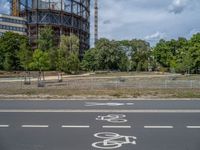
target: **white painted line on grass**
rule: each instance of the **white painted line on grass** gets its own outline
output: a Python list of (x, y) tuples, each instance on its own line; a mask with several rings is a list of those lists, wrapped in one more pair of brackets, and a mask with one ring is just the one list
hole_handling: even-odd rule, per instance
[(0, 125), (0, 128), (5, 128), (9, 127), (9, 125)]
[(200, 129), (200, 126), (187, 126), (188, 129)]
[(175, 127), (172, 126), (144, 126), (144, 128), (146, 128), (149, 129), (147, 128), (152, 129), (171, 129)]
[(74, 125), (63, 125), (60, 127), (65, 128), (90, 128), (90, 126), (86, 125), (82, 126)]
[(0, 112), (9, 112), (16, 113), (27, 112), (38, 113), (38, 112), (42, 113), (55, 112), (53, 113), (70, 112), (78, 112), (82, 113), (95, 112), (93, 113), (97, 112), (114, 113), (200, 113), (200, 110), (187, 110), (165, 109), (147, 109), (149, 110), (145, 109), (131, 110), (125, 110), (115, 109), (111, 110), (107, 109), (91, 109), (87, 110), (83, 109), (61, 109), (56, 110), (54, 109), (25, 109), (27, 110), (19, 109), (1, 109)]
[(22, 128), (48, 128), (50, 126), (46, 125), (22, 125)]
[(103, 126), (103, 128), (131, 128), (131, 126)]

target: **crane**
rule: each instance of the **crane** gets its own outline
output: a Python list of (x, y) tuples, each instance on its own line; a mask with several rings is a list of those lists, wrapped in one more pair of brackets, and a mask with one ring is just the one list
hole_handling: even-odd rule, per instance
[(95, 45), (98, 40), (98, 0), (95, 0), (94, 7), (94, 43)]

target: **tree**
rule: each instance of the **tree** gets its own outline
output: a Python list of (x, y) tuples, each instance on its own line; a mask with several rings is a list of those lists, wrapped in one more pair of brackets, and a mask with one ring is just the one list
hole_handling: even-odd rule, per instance
[[(20, 44), (20, 49), (17, 55), (18, 58), (20, 62), (20, 66), (25, 70), (24, 83), (25, 84), (29, 85), (30, 83), (30, 71), (27, 71), (30, 69), (30, 65), (32, 58), (32, 53), (29, 43), (28, 45), (28, 40), (25, 40), (24, 42)], [(27, 79), (28, 77), (28, 81)]]
[(62, 80), (62, 71), (65, 71), (66, 63), (65, 55), (64, 51), (59, 48), (57, 51), (57, 58), (56, 65), (56, 69), (58, 72), (58, 82), (62, 82), (63, 78)]
[(50, 67), (49, 54), (46, 52), (41, 51), (43, 50), (37, 49), (36, 49), (33, 54), (32, 62), (30, 63), (30, 67), (35, 70), (39, 70), (38, 81), (38, 85), (39, 87), (43, 87), (44, 85), (44, 71), (49, 69)]
[(160, 43), (157, 43), (153, 50), (153, 54), (155, 59), (161, 66), (162, 67), (166, 68), (170, 68), (170, 62), (172, 58), (173, 55), (171, 50), (168, 44), (165, 40), (162, 39), (158, 42)]
[(96, 59), (98, 63), (98, 69), (103, 70), (121, 70), (119, 69), (128, 70), (123, 68), (125, 67), (125, 66), (119, 63), (124, 63), (125, 60), (127, 60), (127, 56), (126, 53), (120, 43), (121, 42), (115, 41), (110, 41), (107, 39), (99, 39), (97, 43), (95, 49), (97, 49)]
[(8, 70), (10, 71), (15, 70), (19, 70), (21, 69), (20, 62), (19, 58), (17, 57), (18, 55), (19, 49), (20, 51), (20, 46), (23, 42), (27, 40), (27, 37), (23, 35), (18, 35), (20, 34), (9, 32), (5, 32), (0, 38), (0, 69)]
[(94, 71), (98, 70), (99, 66), (97, 59), (97, 56), (98, 50), (94, 48), (91, 49), (85, 52), (83, 59), (81, 63), (81, 66), (82, 70), (89, 71)]
[(64, 71), (68, 73), (76, 73), (78, 72), (80, 67), (79, 52), (79, 40), (77, 36), (73, 35), (68, 36), (62, 35), (60, 41), (60, 45), (57, 57), (57, 70), (60, 71)]
[(3, 66), (4, 70), (9, 71), (13, 70), (12, 69), (12, 64), (11, 53), (6, 53), (5, 56)]
[(51, 27), (45, 27), (41, 29), (40, 28), (40, 33), (39, 38), (37, 42), (38, 44), (38, 48), (43, 51), (48, 52), (50, 61), (50, 68), (48, 69), (54, 70), (56, 67), (55, 63), (56, 59), (55, 55), (56, 56), (57, 54), (55, 53), (57, 53), (55, 44), (54, 39), (55, 39), (54, 37), (54, 33)]
[(148, 71), (148, 65), (150, 57), (150, 44), (142, 40), (134, 40), (130, 41), (130, 44), (132, 48), (131, 54), (132, 70), (141, 71)]
[(197, 73), (199, 71), (200, 67), (200, 33), (196, 33), (198, 34), (193, 35), (189, 42), (189, 51), (191, 55), (192, 59), (192, 68), (191, 66), (192, 70), (192, 73)]
[(74, 74), (78, 73), (78, 72), (80, 68), (80, 61), (78, 57), (78, 54), (74, 52), (71, 52), (69, 56), (67, 57), (66, 68), (65, 72), (72, 73), (70, 74)]

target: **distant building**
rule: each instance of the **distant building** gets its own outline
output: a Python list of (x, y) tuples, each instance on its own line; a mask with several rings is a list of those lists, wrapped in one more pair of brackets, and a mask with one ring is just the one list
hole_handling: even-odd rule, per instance
[(38, 48), (37, 42), (40, 35), (40, 31), (45, 27), (51, 27), (54, 33), (54, 44), (59, 45), (61, 35), (66, 35), (68, 36), (74, 34), (79, 38), (80, 52), (81, 57), (86, 49), (87, 51), (90, 47), (90, 0), (9, 0), (11, 3), (11, 16), (23, 17), (27, 18), (27, 35), (29, 39), (31, 45), (33, 49)]
[(0, 36), (4, 33), (9, 31), (11, 32), (18, 33), (22, 35), (27, 35), (27, 27), (26, 22), (27, 22), (25, 18), (19, 17), (9, 16), (11, 15), (0, 14)]

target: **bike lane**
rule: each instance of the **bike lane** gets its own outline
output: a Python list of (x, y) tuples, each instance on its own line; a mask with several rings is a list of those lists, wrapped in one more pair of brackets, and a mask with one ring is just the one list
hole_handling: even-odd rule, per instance
[[(138, 150), (156, 150), (154, 149), (163, 150), (199, 150), (200, 146), (200, 129), (188, 129), (183, 126), (174, 126), (171, 128), (170, 124), (176, 120), (171, 116), (171, 121), (165, 117), (170, 115), (164, 114), (160, 117), (164, 117), (164, 121), (154, 120), (152, 122), (151, 118), (159, 116), (152, 114), (146, 114), (144, 118), (136, 114), (124, 114), (94, 113), (85, 114), (79, 113), (60, 113), (55, 115), (52, 114), (50, 118), (45, 119), (46, 115), (42, 114), (35, 114), (24, 118), (22, 114), (20, 114), (20, 118), (17, 125), (13, 126), (12, 123), (9, 128), (0, 128), (0, 149), (5, 150), (47, 150), (67, 150), (65, 149), (76, 150), (110, 149), (131, 150), (135, 149)], [(180, 115), (179, 113), (178, 121), (180, 121), (179, 125), (187, 122), (181, 117), (186, 114)], [(33, 126), (34, 122), (38, 120), (38, 116), (42, 116), (37, 123), (44, 126)], [(6, 123), (2, 121), (4, 117), (1, 117), (1, 124)], [(22, 125), (32, 124), (32, 126), (24, 126)], [(85, 115), (87, 115), (88, 120), (85, 120)], [(196, 121), (199, 117), (193, 117)], [(142, 124), (139, 123), (137, 123), (142, 120)], [(12, 119), (17, 116), (14, 115)], [(156, 125), (163, 125), (161, 126), (154, 126)], [(59, 116), (63, 116), (60, 119)]]

